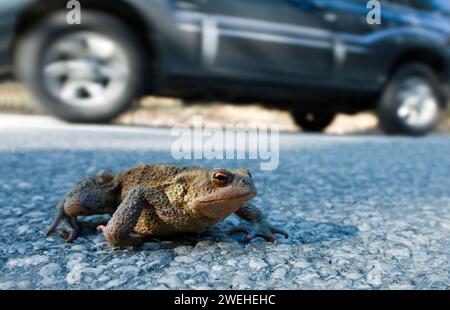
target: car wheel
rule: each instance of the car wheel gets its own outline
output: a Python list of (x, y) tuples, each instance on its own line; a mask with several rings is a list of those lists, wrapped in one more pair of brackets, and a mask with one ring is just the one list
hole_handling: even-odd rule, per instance
[(142, 90), (145, 64), (145, 50), (133, 32), (117, 19), (103, 13), (91, 11), (84, 11), (82, 15), (82, 23), (78, 25), (69, 25), (66, 20), (66, 12), (55, 13), (37, 25), (20, 40), (15, 55), (15, 67), (16, 73), (29, 89), (35, 101), (46, 111), (68, 121), (77, 122), (108, 122), (127, 109)]
[(313, 113), (293, 112), (292, 114), (295, 121), (304, 131), (309, 132), (320, 132), (322, 131), (331, 124), (335, 116), (335, 113)]
[(423, 135), (432, 131), (437, 124), (442, 110), (446, 103), (445, 95), (440, 86), (439, 80), (436, 75), (430, 68), (425, 65), (419, 64), (410, 64), (401, 68), (393, 77), (386, 88), (382, 96), (378, 105), (378, 114), (381, 127), (387, 134)]

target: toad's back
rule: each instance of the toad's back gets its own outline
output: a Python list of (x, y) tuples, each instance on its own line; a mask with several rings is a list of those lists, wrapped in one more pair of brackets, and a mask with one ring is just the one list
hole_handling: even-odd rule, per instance
[(164, 190), (165, 186), (172, 181), (174, 177), (184, 170), (185, 168), (175, 165), (157, 164), (159, 165), (142, 164), (124, 171), (117, 177), (117, 182), (121, 189), (122, 198), (132, 189), (138, 186), (147, 187), (151, 187), (157, 189)]

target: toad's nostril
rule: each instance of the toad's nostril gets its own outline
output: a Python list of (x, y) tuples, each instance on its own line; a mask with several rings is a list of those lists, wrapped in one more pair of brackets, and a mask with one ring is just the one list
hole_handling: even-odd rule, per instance
[(246, 179), (241, 179), (240, 181), (241, 185), (246, 186), (251, 186), (252, 184), (252, 182)]

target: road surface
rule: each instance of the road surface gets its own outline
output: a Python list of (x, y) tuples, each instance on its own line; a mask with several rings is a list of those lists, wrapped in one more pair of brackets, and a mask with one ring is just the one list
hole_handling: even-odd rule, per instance
[(222, 166), (226, 167), (247, 166), (252, 169), (259, 193), (254, 202), (267, 214), (271, 222), (290, 233), (289, 240), (281, 239), (277, 245), (258, 239), (249, 244), (240, 243), (240, 235), (231, 237), (224, 232), (241, 221), (235, 216), (196, 236), (179, 237), (161, 242), (149, 242), (134, 250), (112, 250), (99, 233), (89, 230), (73, 244), (65, 244), (59, 233), (46, 239), (43, 234), (54, 216), (54, 207), (68, 189), (85, 175), (107, 168), (118, 171), (141, 162), (176, 162), (170, 155), (172, 137), (167, 129), (81, 126), (66, 125), (44, 117), (0, 115), (0, 289), (167, 289), (425, 289), (450, 289), (450, 137), (438, 135), (421, 139), (375, 136), (348, 136), (344, 137), (295, 134), (281, 134), (280, 168), (272, 172), (260, 171), (258, 161), (185, 161), (177, 162), (184, 165)]

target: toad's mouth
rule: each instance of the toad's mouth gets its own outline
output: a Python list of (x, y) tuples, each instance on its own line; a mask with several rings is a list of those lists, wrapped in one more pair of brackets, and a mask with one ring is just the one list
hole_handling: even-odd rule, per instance
[(245, 201), (250, 199), (256, 196), (256, 190), (255, 192), (251, 192), (239, 195), (231, 195), (219, 198), (215, 198), (207, 199), (200, 201), (198, 201), (194, 204), (198, 207), (201, 207), (207, 205), (219, 204), (222, 203), (230, 201), (239, 200)]

